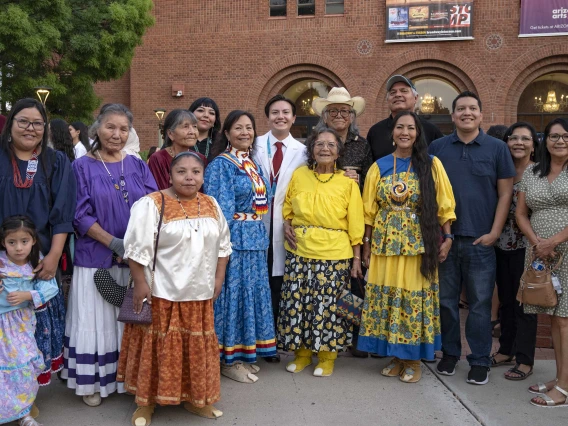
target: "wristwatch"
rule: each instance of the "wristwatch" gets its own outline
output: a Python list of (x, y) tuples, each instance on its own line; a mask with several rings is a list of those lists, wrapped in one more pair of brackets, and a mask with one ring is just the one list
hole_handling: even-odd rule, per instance
[(444, 240), (449, 239), (454, 240), (454, 234), (444, 234), (443, 237)]
[(371, 239), (368, 237), (364, 237), (363, 240), (363, 242), (367, 243), (371, 242)]

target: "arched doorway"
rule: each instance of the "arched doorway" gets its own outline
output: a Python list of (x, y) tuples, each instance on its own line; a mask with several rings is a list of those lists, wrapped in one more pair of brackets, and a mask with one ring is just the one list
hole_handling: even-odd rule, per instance
[(313, 99), (320, 97), (327, 97), (331, 87), (323, 81), (315, 79), (301, 79), (294, 82), (281, 93), (296, 104), (296, 113), (297, 117), (295, 123), (291, 129), (292, 136), (297, 139), (302, 140), (308, 137), (314, 126), (318, 123), (319, 118), (314, 112), (311, 106)]
[(451, 118), (451, 104), (453, 100), (460, 92), (450, 83), (439, 78), (425, 77), (415, 78), (414, 83), (419, 94), (419, 98), (417, 103), (415, 112), (434, 124), (445, 134), (449, 134), (455, 129)]
[(523, 92), (520, 97), (517, 109), (517, 117), (518, 121), (525, 121), (534, 125), (538, 132), (543, 132), (548, 122), (555, 118), (561, 117), (568, 118), (568, 73), (559, 72), (547, 74), (537, 78), (530, 83)]

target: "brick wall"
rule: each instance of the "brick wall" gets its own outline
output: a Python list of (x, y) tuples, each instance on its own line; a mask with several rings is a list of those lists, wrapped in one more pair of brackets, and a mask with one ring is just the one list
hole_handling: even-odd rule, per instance
[[(132, 109), (143, 150), (156, 143), (157, 120), (152, 110), (161, 106), (170, 111), (175, 108), (187, 108), (194, 98), (207, 95), (218, 102), (223, 116), (232, 109), (246, 109), (256, 115), (259, 133), (267, 130), (263, 110), (266, 100), (302, 78), (318, 78), (330, 85), (347, 87), (351, 94), (362, 96), (367, 100), (367, 111), (358, 119), (363, 135), (370, 126), (387, 115), (385, 100), (385, 82), (390, 75), (401, 73), (413, 78), (428, 76), (441, 78), (450, 82), (459, 90), (471, 89), (482, 97), (484, 109), (484, 127), (501, 123), (510, 124), (516, 120), (517, 105), (522, 92), (532, 80), (548, 73), (568, 70), (568, 37), (518, 38), (520, 0), (474, 0), (474, 40), (467, 41), (385, 44), (385, 2), (381, 0), (345, 0), (345, 14), (341, 16), (326, 16), (324, 0), (316, 0), (316, 14), (311, 17), (297, 16), (295, 0), (288, 0), (287, 18), (269, 18), (269, 0), (211, 0), (207, 1), (155, 0), (156, 25), (148, 30), (142, 46), (138, 47), (130, 70), (121, 80), (97, 84), (96, 92), (106, 102), (122, 102)], [(542, 316), (539, 322), (539, 346), (550, 346), (550, 326)], [(171, 97), (172, 84), (184, 84), (185, 92), (182, 98)], [(358, 53), (357, 46), (363, 39), (371, 43), (369, 54)], [(490, 40), (501, 40), (501, 48), (489, 49)]]

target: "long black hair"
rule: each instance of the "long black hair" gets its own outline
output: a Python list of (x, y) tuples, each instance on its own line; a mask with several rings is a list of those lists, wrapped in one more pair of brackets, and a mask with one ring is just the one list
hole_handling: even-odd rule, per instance
[[(46, 127), (48, 122), (46, 112), (44, 106), (38, 100), (31, 98), (23, 98), (16, 102), (7, 118), (5, 126), (0, 136), (0, 150), (4, 152), (12, 158), (16, 158), (13, 150), (12, 139), (12, 130), (15, 116), (24, 109), (33, 108), (37, 109), (41, 115)], [(56, 160), (56, 156), (53, 150), (48, 147), (48, 131), (45, 126), (42, 139), (38, 146), (42, 148), (39, 156), (39, 160), (42, 170), (46, 177), (48, 188), (52, 185), (50, 181), (52, 166)]]
[(83, 122), (78, 121), (70, 124), (75, 130), (80, 132), (79, 137), (80, 143), (82, 143), (86, 150), (89, 151), (91, 147), (90, 146), (89, 136), (88, 133), (89, 133), (88, 128)]
[[(550, 173), (551, 167), (551, 156), (548, 150), (547, 145), (547, 140), (552, 128), (555, 124), (559, 124), (564, 128), (565, 132), (568, 132), (568, 120), (564, 118), (555, 118), (547, 124), (545, 129), (543, 138), (542, 147), (536, 151), (536, 156), (535, 160), (536, 164), (533, 169), (533, 172), (536, 176), (537, 172), (541, 178), (546, 176)], [(563, 165), (566, 166), (566, 163)], [(566, 172), (568, 173), (568, 169)]]
[(217, 134), (217, 136), (214, 141), (211, 148), (211, 157), (215, 158), (226, 150), (229, 145), (229, 141), (224, 132), (229, 132), (235, 122), (239, 120), (243, 116), (247, 116), (251, 120), (254, 134), (253, 137), (253, 143), (250, 148), (250, 157), (253, 157), (256, 146), (256, 140), (257, 134), (254, 116), (249, 112), (241, 110), (234, 110), (229, 113), (224, 121), (222, 129)]
[(434, 180), (432, 174), (432, 159), (428, 154), (428, 147), (424, 135), (424, 131), (418, 116), (414, 112), (408, 111), (401, 111), (394, 117), (393, 128), (394, 130), (399, 119), (405, 116), (411, 116), (414, 121), (417, 134), (416, 139), (412, 147), (411, 159), (413, 168), (418, 178), (421, 199), (419, 209), (420, 225), (425, 252), (422, 257), (420, 270), (423, 276), (432, 282), (435, 279), (438, 266), (438, 252), (440, 237), (440, 226), (438, 220), (438, 205), (436, 199), (436, 193)]
[(29, 256), (28, 260), (34, 270), (39, 265), (40, 261), (41, 246), (38, 232), (34, 223), (29, 217), (21, 215), (16, 215), (4, 219), (0, 227), (0, 243), (5, 249), (5, 240), (10, 234), (19, 230), (22, 230), (29, 233), (35, 241)]
[(57, 151), (64, 152), (71, 162), (75, 160), (73, 140), (69, 131), (69, 125), (64, 120), (60, 119), (54, 119), (50, 121), (49, 126), (50, 137), (53, 147)]
[(185, 121), (189, 120), (192, 125), (197, 125), (197, 120), (193, 113), (187, 110), (183, 109), (174, 109), (167, 115), (163, 125), (163, 133), (164, 141), (162, 149), (172, 146), (173, 142), (170, 138), (168, 134), (168, 130), (174, 130)]

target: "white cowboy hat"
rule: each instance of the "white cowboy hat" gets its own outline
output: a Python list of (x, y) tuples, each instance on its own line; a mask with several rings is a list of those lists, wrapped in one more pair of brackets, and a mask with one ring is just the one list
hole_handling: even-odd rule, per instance
[(313, 100), (312, 107), (316, 115), (321, 116), (325, 107), (331, 104), (345, 104), (351, 106), (354, 110), (357, 117), (365, 111), (365, 100), (361, 97), (357, 96), (352, 98), (347, 90), (343, 87), (333, 87), (326, 98), (322, 98), (320, 97)]

